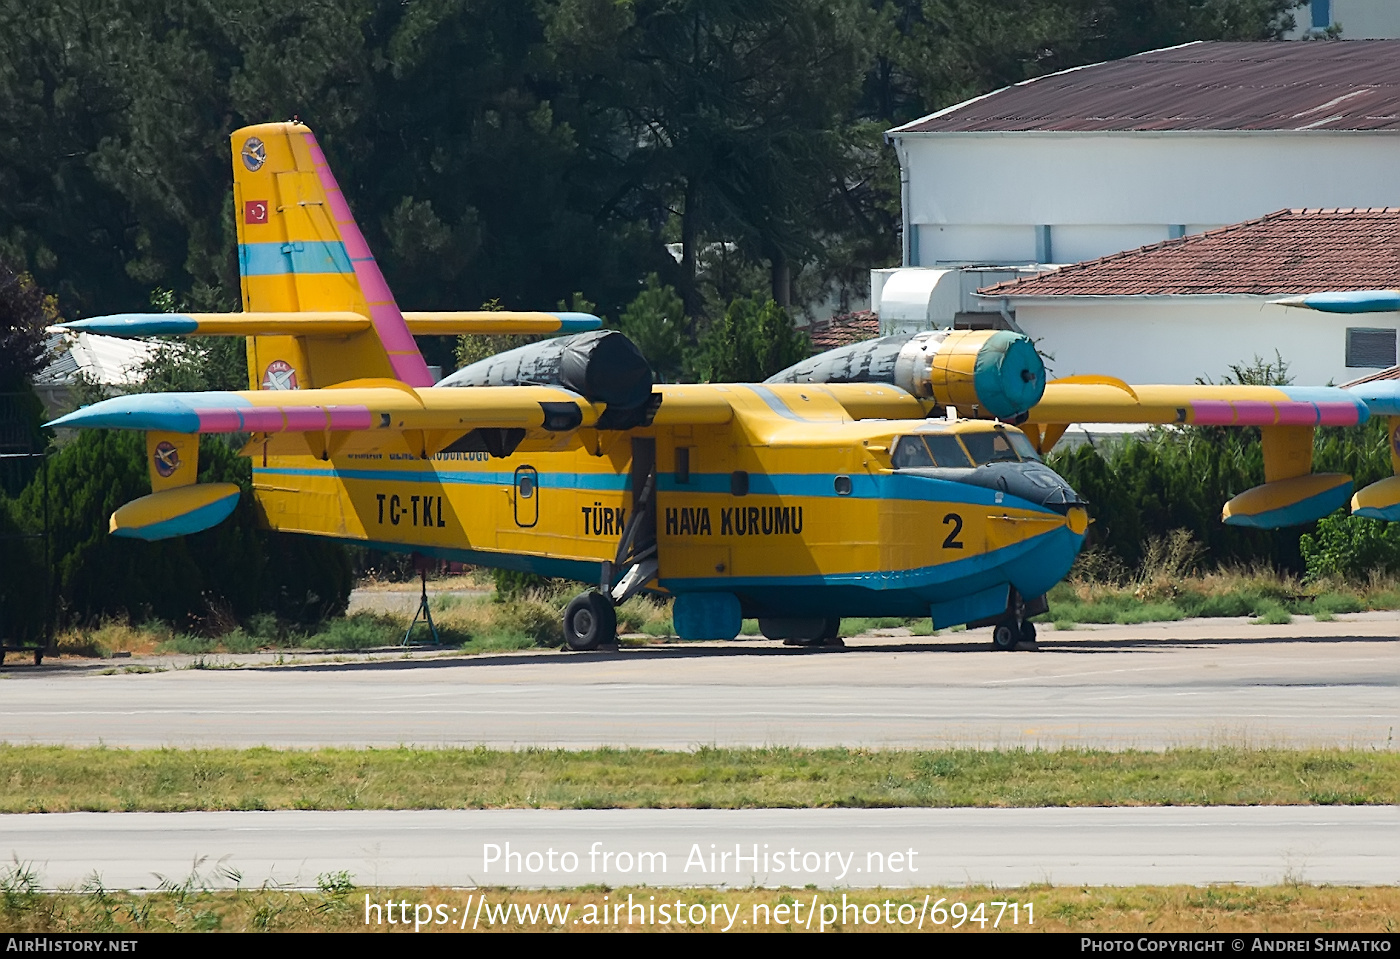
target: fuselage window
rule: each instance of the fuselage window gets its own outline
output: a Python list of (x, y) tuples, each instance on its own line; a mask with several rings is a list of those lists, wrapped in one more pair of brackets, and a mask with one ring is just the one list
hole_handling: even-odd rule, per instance
[(979, 465), (997, 462), (1018, 462), (1019, 458), (1008, 439), (1005, 431), (997, 430), (988, 432), (972, 432), (960, 434), (974, 461)]
[(928, 434), (924, 438), (937, 466), (948, 468), (970, 468), (972, 463), (956, 436), (943, 434)]
[(933, 467), (935, 463), (924, 443), (922, 438), (918, 436), (905, 436), (900, 438), (894, 450), (891, 460), (894, 468), (898, 469), (927, 467)]

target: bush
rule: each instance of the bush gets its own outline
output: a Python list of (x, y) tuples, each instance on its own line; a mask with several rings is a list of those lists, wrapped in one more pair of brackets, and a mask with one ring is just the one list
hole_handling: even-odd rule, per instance
[[(50, 535), (58, 598), (67, 615), (90, 621), (129, 614), (139, 619), (154, 617), (187, 629), (219, 616), (243, 620), (261, 611), (291, 623), (308, 625), (345, 611), (353, 580), (347, 551), (335, 542), (257, 529), (251, 486), (251, 464), (219, 436), (202, 437), (200, 449), (201, 482), (237, 482), (245, 492), (231, 518), (211, 529), (184, 537), (152, 543), (110, 536), (107, 519), (118, 506), (150, 492), (143, 435), (137, 432), (94, 430), (84, 431), (49, 459)], [(43, 513), (42, 486), (37, 480), (28, 486), (9, 515), (10, 521), (34, 530)], [(0, 614), (11, 620), (21, 613), (25, 604), (7, 593)]]
[(1313, 581), (1326, 578), (1337, 578), (1355, 580), (1365, 579), (1372, 571), (1394, 572), (1400, 569), (1400, 526), (1382, 521), (1337, 513), (1319, 521), (1314, 533), (1301, 535), (1300, 550), (1306, 564), (1306, 580)]
[[(1262, 444), (1259, 430), (1217, 427), (1157, 428), (1142, 438), (1129, 437), (1100, 451), (1088, 445), (1053, 452), (1047, 461), (1088, 503), (1092, 520), (1088, 545), (1095, 563), (1105, 572), (1116, 567), (1114, 556), (1123, 563), (1128, 577), (1143, 564), (1145, 547), (1155, 539), (1165, 541), (1174, 530), (1183, 529), (1204, 548), (1204, 559), (1212, 565), (1249, 567), (1258, 564), (1300, 574), (1306, 569), (1299, 541), (1307, 526), (1268, 531), (1223, 525), (1220, 510), (1230, 498), (1264, 482)], [(1314, 447), (1314, 472), (1349, 472), (1361, 487), (1391, 474), (1386, 419), (1380, 416), (1360, 427), (1318, 429)]]

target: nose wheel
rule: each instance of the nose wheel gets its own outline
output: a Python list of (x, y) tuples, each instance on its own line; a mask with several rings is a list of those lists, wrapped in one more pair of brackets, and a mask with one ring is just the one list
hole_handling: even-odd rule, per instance
[(1034, 623), (1027, 621), (1018, 621), (1011, 616), (993, 626), (992, 643), (996, 649), (1010, 651), (1016, 649), (1019, 644), (1023, 643), (1030, 644), (1035, 642), (1036, 636), (1036, 629)]
[(564, 637), (568, 648), (577, 651), (589, 651), (616, 644), (616, 611), (611, 599), (596, 590), (590, 590), (574, 598), (564, 612)]
[(1036, 639), (1036, 628), (1029, 617), (1046, 611), (1048, 607), (1044, 596), (1036, 597), (1028, 601), (1024, 599), (1013, 589), (1009, 597), (1008, 608), (1004, 616), (993, 624), (992, 642), (995, 649), (1009, 651), (1015, 650), (1019, 644), (1033, 644)]

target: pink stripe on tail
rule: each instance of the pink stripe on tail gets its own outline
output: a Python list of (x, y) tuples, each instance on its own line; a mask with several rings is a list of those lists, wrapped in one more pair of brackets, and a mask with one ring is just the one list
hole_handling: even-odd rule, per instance
[(420, 387), (433, 385), (433, 379), (382, 276), (356, 223), (322, 151), (311, 132), (307, 131), (303, 136), (315, 166), (315, 171), (325, 194), (342, 240), (352, 261), (362, 294), (370, 304), (383, 304), (371, 307), (371, 318), (378, 336), (388, 353), (391, 366), (399, 380), (411, 386)]

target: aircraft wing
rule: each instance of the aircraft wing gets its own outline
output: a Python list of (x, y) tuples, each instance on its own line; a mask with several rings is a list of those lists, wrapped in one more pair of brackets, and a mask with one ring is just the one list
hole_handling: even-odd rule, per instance
[(1302, 388), (1287, 386), (1198, 385), (1132, 385), (1107, 376), (1076, 376), (1048, 382), (1042, 399), (1027, 414), (1027, 423), (1044, 427), (1082, 422), (1241, 426), (1339, 426), (1363, 424), (1368, 416), (1367, 405), (1349, 391), (1330, 387)]
[(1316, 426), (1351, 426), (1366, 422), (1370, 412), (1364, 399), (1343, 389), (1236, 385), (1131, 385), (1111, 377), (1085, 376), (1061, 379), (1047, 384), (1042, 400), (1029, 411), (1022, 429), (1043, 454), (1049, 450), (1073, 422), (1261, 427), (1266, 483), (1238, 495), (1223, 507), (1222, 518), (1227, 524), (1266, 528), (1295, 525), (1317, 519), (1344, 505), (1351, 496), (1352, 479), (1344, 474), (1312, 474), (1313, 433)]
[(106, 399), (57, 419), (48, 425), (58, 428), (110, 428), (182, 433), (254, 433), (396, 430), (466, 431), (476, 428), (516, 428), (565, 432), (595, 424), (600, 411), (579, 395), (557, 387), (531, 386), (413, 389), (393, 380), (351, 382), (332, 388), (312, 390), (135, 394)]

